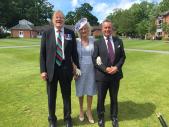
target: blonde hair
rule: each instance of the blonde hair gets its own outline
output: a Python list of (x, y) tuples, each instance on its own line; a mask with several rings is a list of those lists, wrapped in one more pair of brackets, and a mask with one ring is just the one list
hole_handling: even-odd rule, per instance
[[(82, 28), (86, 25), (87, 25), (89, 33), (88, 36), (92, 35), (91, 34), (91, 27), (88, 21)], [(80, 29), (79, 31), (78, 29), (77, 34), (80, 39), (81, 35), (80, 37), (80, 31), (79, 33)]]

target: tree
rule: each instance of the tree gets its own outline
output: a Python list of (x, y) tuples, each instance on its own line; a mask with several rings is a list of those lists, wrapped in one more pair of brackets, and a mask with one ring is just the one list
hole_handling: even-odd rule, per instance
[(142, 21), (135, 26), (137, 26), (136, 28), (137, 34), (138, 32), (139, 37), (143, 39), (146, 33), (148, 33), (148, 27), (149, 23), (148, 20), (144, 20)]
[(154, 5), (150, 11), (149, 14), (149, 21), (148, 19), (149, 23), (148, 28), (148, 32), (152, 34), (155, 34), (156, 30), (156, 19), (160, 12), (160, 10), (158, 4), (154, 4)]
[(65, 18), (66, 20), (65, 19), (65, 24), (72, 25), (73, 23), (73, 25), (80, 19), (84, 17), (88, 19), (89, 23), (93, 26), (94, 25), (98, 25), (98, 23), (99, 25), (98, 20), (91, 12), (93, 8), (90, 4), (86, 3), (85, 3), (81, 5), (81, 7), (76, 8), (75, 11), (72, 11), (68, 12)]
[[(141, 37), (145, 35), (145, 34), (151, 30), (154, 31), (155, 21), (155, 17), (151, 10), (154, 8), (155, 4), (144, 1), (139, 4), (133, 4), (131, 7), (131, 8), (125, 10), (119, 9), (115, 9), (113, 14), (110, 14), (107, 18), (111, 19), (117, 29), (118, 33), (123, 34), (127, 36), (132, 36), (132, 37), (136, 36), (140, 36)], [(151, 22), (154, 21), (153, 25), (150, 25), (150, 21)], [(150, 19), (151, 17), (151, 21)], [(151, 13), (153, 14), (150, 14)]]
[(162, 24), (162, 28), (164, 32), (168, 35), (169, 35), (169, 24), (167, 24), (166, 22)]
[(75, 24), (74, 16), (75, 17), (76, 16), (75, 12), (71, 11), (69, 12), (68, 12), (65, 18), (65, 24), (70, 25)]
[(5, 27), (9, 28), (17, 24), (18, 22), (18, 20), (24, 19), (28, 20), (36, 25), (42, 25), (47, 23), (48, 22), (47, 19), (50, 18), (51, 18), (53, 11), (53, 5), (52, 5), (46, 0), (1, 0), (0, 5), (0, 20), (1, 18), (0, 25), (1, 25)]
[(132, 34), (133, 32), (134, 34), (135, 27), (133, 25), (135, 24), (133, 23), (134, 19), (133, 14), (132, 16), (129, 10), (115, 9), (113, 14), (108, 16), (107, 18), (111, 20), (113, 24), (117, 29), (117, 31), (119, 34), (123, 34), (127, 36)]
[(151, 18), (150, 18), (148, 26), (148, 33), (155, 34), (156, 30), (156, 26), (155, 21), (156, 23), (156, 19), (157, 18), (153, 17)]
[(169, 0), (162, 0), (159, 4), (159, 8), (161, 12), (169, 11)]

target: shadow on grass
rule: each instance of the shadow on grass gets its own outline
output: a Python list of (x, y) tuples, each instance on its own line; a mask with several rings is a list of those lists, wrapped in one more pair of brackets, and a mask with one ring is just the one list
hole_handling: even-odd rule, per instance
[(119, 119), (120, 121), (127, 120), (138, 120), (149, 117), (154, 113), (156, 108), (155, 104), (149, 102), (141, 103), (136, 103), (132, 101), (126, 101), (124, 102), (120, 102), (119, 105)]
[[(118, 118), (119, 116), (119, 121), (130, 120), (139, 120), (141, 119), (150, 117), (155, 111), (156, 107), (155, 104), (149, 102), (141, 103), (136, 103), (132, 101), (125, 101), (123, 102), (119, 102), (119, 106), (117, 107), (119, 107), (118, 111), (119, 109)], [(105, 105), (105, 111), (106, 109), (105, 115), (105, 119), (108, 119), (105, 121), (109, 121), (110, 119), (110, 104), (106, 104), (108, 105)]]
[[(155, 111), (156, 107), (153, 103), (146, 102), (144, 103), (136, 103), (132, 101), (125, 101), (123, 102), (119, 102), (119, 107), (118, 105), (119, 109), (119, 121), (130, 120), (139, 120), (141, 119), (150, 117)], [(85, 120), (82, 122), (80, 122), (78, 117), (80, 116), (77, 116), (72, 118), (73, 122), (73, 125), (80, 125), (78, 126), (86, 125), (91, 126), (93, 125), (89, 123), (85, 115)], [(108, 105), (105, 105), (105, 121), (110, 121), (110, 104), (106, 104)], [(98, 118), (97, 117), (97, 111), (95, 107), (93, 110), (93, 115), (95, 122), (94, 126), (95, 124), (96, 126)], [(63, 126), (66, 124), (62, 121), (64, 120), (58, 120), (58, 125)]]

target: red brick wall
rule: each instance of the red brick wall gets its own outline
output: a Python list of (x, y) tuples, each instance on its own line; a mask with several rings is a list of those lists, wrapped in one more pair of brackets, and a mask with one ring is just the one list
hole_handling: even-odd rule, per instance
[(14, 37), (19, 37), (19, 30), (11, 30), (11, 36)]
[(37, 36), (37, 32), (35, 31), (31, 31), (31, 38), (36, 38)]
[(23, 31), (24, 33), (24, 38), (31, 38), (31, 31), (27, 30)]
[[(169, 24), (169, 15), (168, 15), (163, 18), (163, 22)], [(164, 37), (168, 37), (168, 33), (162, 32), (162, 36)]]
[(93, 37), (94, 36), (98, 36), (102, 35), (102, 31), (100, 30), (96, 30), (92, 32)]
[(14, 37), (19, 37), (19, 31), (23, 31), (23, 36), (24, 34), (23, 38), (33, 38), (37, 36), (37, 32), (28, 30), (12, 30), (11, 32), (11, 36)]
[(167, 22), (169, 25), (169, 15), (164, 18), (164, 22)]

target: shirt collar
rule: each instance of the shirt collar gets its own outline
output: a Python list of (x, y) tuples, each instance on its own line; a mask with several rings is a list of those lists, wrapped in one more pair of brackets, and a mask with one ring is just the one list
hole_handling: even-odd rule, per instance
[[(112, 40), (112, 35), (111, 36), (110, 34), (109, 39)], [(105, 36), (103, 36), (106, 41), (107, 39), (107, 37)]]
[[(62, 26), (61, 31), (62, 32), (64, 32), (64, 28)], [(55, 26), (54, 28), (57, 33), (58, 31), (58, 30)]]

